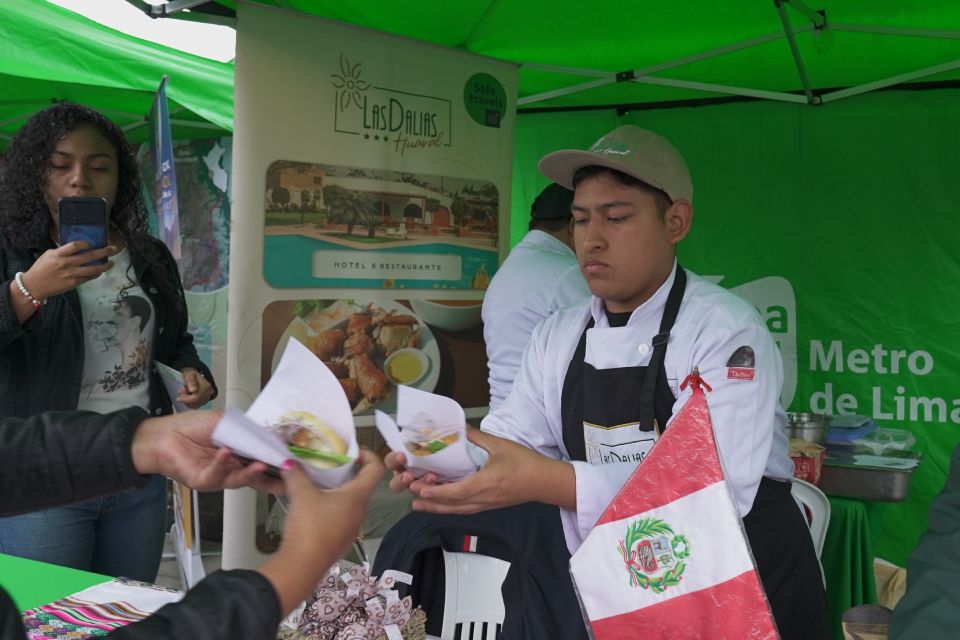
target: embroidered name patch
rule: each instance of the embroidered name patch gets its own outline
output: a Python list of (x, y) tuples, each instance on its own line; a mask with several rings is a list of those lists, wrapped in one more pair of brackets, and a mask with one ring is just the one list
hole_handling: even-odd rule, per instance
[(755, 365), (755, 353), (751, 347), (745, 345), (737, 349), (728, 360), (726, 364), (726, 378), (732, 380), (746, 380), (751, 381), (755, 379), (756, 372)]

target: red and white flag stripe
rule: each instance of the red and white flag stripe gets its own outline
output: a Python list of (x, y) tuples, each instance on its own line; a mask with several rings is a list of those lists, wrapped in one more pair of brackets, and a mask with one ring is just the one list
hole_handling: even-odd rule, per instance
[(584, 612), (596, 640), (626, 640), (641, 637), (681, 639), (775, 640), (779, 637), (756, 570), (733, 496), (724, 479), (703, 391), (698, 388), (635, 472), (607, 508), (598, 523), (571, 560), (571, 571)]

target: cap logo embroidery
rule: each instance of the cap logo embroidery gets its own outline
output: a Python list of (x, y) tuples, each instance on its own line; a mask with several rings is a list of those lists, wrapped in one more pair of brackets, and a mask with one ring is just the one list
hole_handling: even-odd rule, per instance
[(590, 151), (607, 155), (616, 155), (625, 156), (631, 154), (634, 150), (632, 145), (618, 140), (601, 140), (592, 146)]

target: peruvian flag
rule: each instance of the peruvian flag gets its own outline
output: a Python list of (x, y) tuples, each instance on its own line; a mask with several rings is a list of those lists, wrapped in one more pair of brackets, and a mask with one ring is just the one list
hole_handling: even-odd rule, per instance
[(749, 547), (731, 491), (725, 482), (700, 376), (695, 373), (683, 383), (693, 382), (693, 394), (609, 506), (571, 560), (571, 573), (587, 620), (596, 640), (632, 640), (639, 638), (762, 640), (779, 638)]

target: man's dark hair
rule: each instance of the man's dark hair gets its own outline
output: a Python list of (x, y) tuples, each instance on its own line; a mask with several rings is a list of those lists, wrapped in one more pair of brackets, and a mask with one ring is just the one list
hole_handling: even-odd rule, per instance
[(621, 185), (637, 188), (653, 198), (657, 209), (662, 217), (673, 203), (665, 192), (621, 171), (608, 167), (596, 165), (590, 165), (578, 169), (574, 174), (572, 181), (574, 188), (585, 179), (606, 173), (612, 175)]
[(570, 218), (541, 219), (531, 219), (528, 226), (529, 230), (539, 229), (548, 232), (556, 232), (568, 227)]

